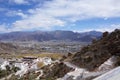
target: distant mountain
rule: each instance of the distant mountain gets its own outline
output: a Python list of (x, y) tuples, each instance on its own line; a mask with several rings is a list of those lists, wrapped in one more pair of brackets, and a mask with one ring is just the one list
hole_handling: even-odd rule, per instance
[(15, 32), (0, 34), (0, 40), (3, 41), (45, 41), (56, 40), (60, 41), (58, 40), (67, 41), (76, 41), (89, 42), (93, 40), (91, 39), (96, 39), (101, 38), (99, 37), (103, 34), (101, 32), (93, 31), (81, 33), (69, 31), (64, 31), (58, 30), (56, 31), (41, 31), (27, 32)]

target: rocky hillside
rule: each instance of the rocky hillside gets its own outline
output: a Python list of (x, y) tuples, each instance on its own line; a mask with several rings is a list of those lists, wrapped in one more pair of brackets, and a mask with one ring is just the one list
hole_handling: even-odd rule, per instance
[(40, 49), (33, 48), (31, 47), (27, 47), (16, 45), (12, 43), (6, 42), (0, 42), (0, 54), (9, 54), (10, 55), (16, 53), (39, 53), (40, 51)]
[[(89, 70), (94, 70), (98, 67), (108, 59), (112, 56), (114, 55), (116, 56), (120, 56), (120, 29), (116, 29), (115, 31), (111, 33), (105, 32), (100, 40), (93, 40), (92, 44), (82, 48), (83, 49), (79, 52), (78, 52), (72, 56), (70, 62), (72, 62), (74, 64), (79, 66), (80, 67), (85, 68)], [(120, 59), (117, 63), (117, 65), (120, 65)]]
[(8, 43), (4, 43), (0, 42), (0, 53), (10, 53), (15, 52), (18, 48), (19, 47), (12, 45), (14, 44)]
[(46, 66), (42, 68), (43, 70), (43, 74), (44, 74), (40, 79), (52, 80), (56, 80), (58, 78), (62, 77), (67, 73), (73, 70), (73, 69), (68, 67), (62, 62), (58, 63), (56, 63)]

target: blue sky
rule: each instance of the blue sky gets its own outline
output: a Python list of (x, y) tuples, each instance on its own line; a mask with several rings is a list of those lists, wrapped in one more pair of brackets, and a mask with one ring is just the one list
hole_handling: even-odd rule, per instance
[(80, 32), (95, 30), (98, 31), (112, 31), (117, 28), (120, 29), (120, 0), (0, 0), (0, 32), (4, 32), (21, 31), (26, 31), (43, 30), (47, 31), (56, 30), (70, 30)]

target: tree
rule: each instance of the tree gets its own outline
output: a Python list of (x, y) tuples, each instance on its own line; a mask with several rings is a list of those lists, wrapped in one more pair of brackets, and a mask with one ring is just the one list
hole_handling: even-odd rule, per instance
[(9, 65), (7, 65), (5, 66), (7, 71), (11, 71), (11, 69)]
[(21, 69), (18, 67), (13, 66), (12, 69), (12, 71), (16, 72)]

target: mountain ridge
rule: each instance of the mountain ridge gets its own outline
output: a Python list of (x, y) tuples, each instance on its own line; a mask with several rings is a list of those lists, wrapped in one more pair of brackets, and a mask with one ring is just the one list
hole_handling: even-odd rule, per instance
[(98, 39), (102, 34), (102, 32), (95, 31), (85, 32), (80, 33), (71, 31), (67, 31), (57, 30), (55, 31), (40, 31), (26, 32), (25, 31), (23, 32), (20, 31), (7, 33), (0, 34), (0, 40), (3, 41), (39, 41), (37, 42), (45, 41), (56, 40), (60, 41), (58, 40), (69, 41), (76, 41), (87, 42), (91, 42), (93, 38)]

